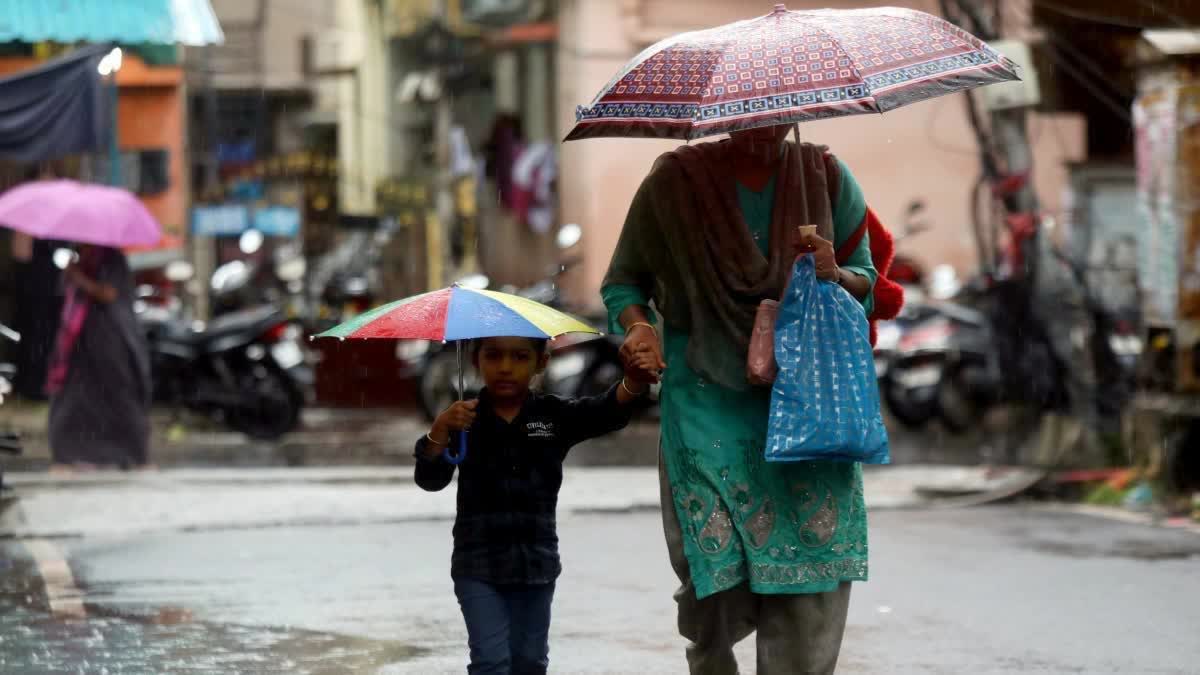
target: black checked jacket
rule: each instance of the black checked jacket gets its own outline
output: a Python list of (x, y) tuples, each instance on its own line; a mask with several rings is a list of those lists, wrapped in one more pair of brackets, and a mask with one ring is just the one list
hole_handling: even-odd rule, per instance
[(430, 461), (423, 453), (429, 442), (424, 436), (416, 444), (415, 481), (426, 491), (439, 491), (448, 486), (458, 468), (457, 515), (453, 531), (454, 547), (451, 564), (452, 577), (476, 578), (496, 585), (552, 583), (561, 573), (556, 526), (557, 500), (563, 477), (562, 464), (570, 448), (580, 442), (625, 428), (634, 408), (619, 404), (615, 387), (604, 396), (571, 400), (532, 393), (519, 415), (510, 423), (495, 414), (486, 391), (482, 392), (476, 418), (468, 434), (468, 457), (457, 467), (439, 457)]

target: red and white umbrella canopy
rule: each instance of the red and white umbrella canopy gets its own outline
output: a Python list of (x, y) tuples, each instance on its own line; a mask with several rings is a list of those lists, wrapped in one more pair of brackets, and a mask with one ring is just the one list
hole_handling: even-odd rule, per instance
[(768, 15), (715, 28), (677, 35), (651, 46), (626, 65), (589, 106), (578, 108), (576, 126), (565, 140), (599, 137), (647, 137), (693, 139), (737, 130), (865, 113), (881, 113), (915, 102), (984, 85), (1018, 79), (1015, 64), (966, 31), (938, 17), (912, 9), (894, 8), (791, 11), (780, 5)]

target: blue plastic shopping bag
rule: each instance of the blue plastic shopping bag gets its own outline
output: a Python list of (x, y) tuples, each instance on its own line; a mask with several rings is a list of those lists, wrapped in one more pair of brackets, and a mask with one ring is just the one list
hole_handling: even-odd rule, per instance
[(888, 436), (882, 418), (868, 322), (861, 304), (838, 284), (817, 280), (812, 255), (802, 256), (793, 270), (790, 284), (780, 305), (775, 337), (775, 352), (779, 370), (773, 389), (765, 459), (778, 462), (834, 460), (881, 464), (890, 463)]

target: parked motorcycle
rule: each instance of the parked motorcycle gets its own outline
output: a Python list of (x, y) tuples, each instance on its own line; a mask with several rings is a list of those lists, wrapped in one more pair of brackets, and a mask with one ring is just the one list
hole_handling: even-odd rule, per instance
[[(12, 384), (16, 375), (16, 369), (14, 365), (6, 363), (0, 363), (0, 406), (4, 403), (6, 397), (12, 393)], [(0, 455), (18, 455), (22, 453), (21, 441), (17, 434), (5, 431), (0, 433)], [(4, 513), (16, 500), (16, 496), (4, 480), (3, 464), (0, 464), (0, 514)], [(0, 323), (0, 338), (15, 343), (20, 341), (20, 335)]]
[(893, 418), (908, 428), (921, 429), (937, 417), (936, 384), (940, 377), (939, 359), (930, 352), (940, 348), (938, 331), (931, 329), (931, 321), (940, 314), (936, 307), (926, 302), (919, 293), (908, 293), (906, 287), (906, 302), (899, 316), (894, 320), (879, 324), (875, 356), (875, 367), (882, 398)]
[[(1067, 381), (1072, 377), (1070, 369), (1080, 364), (1066, 363), (1054, 354), (1048, 339), (1038, 330), (1019, 329), (1014, 335), (1013, 322), (1005, 320), (1014, 301), (1011, 296), (1022, 291), (1004, 282), (989, 287), (976, 301), (984, 310), (974, 324), (955, 324), (948, 335), (944, 373), (938, 388), (939, 414), (946, 428), (958, 434), (970, 430), (988, 407), (1010, 401), (1022, 401), (1041, 406), (1062, 406), (1071, 401)], [(1090, 400), (1075, 403), (1077, 412), (1088, 408), (1099, 426), (1115, 432), (1122, 412), (1133, 396), (1137, 366), (1142, 350), (1135, 310), (1119, 311), (1105, 305), (1089, 287), (1083, 267), (1056, 252), (1059, 259), (1072, 273), (1081, 289), (1088, 324), (1072, 327), (1072, 336), (1091, 363), (1087, 366), (1095, 373), (1096, 381), (1086, 393)]]
[(297, 428), (313, 377), (305, 357), (302, 328), (289, 320), (281, 310), (270, 305), (228, 312), (209, 323), (191, 322), (170, 307), (147, 306), (141, 308), (139, 316), (150, 348), (155, 401), (219, 418), (232, 429), (255, 439), (274, 440)]
[[(894, 418), (907, 427), (922, 428), (937, 415), (932, 393), (912, 380), (908, 371), (920, 357), (922, 335), (911, 335), (913, 329), (935, 311), (927, 301), (925, 289), (926, 276), (924, 268), (919, 261), (901, 252), (895, 256), (888, 277), (903, 286), (905, 301), (899, 315), (893, 320), (880, 322), (877, 326), (877, 337), (874, 353), (875, 370), (883, 400)], [(913, 201), (907, 209), (904, 230), (894, 240), (897, 248), (908, 239), (929, 230), (928, 225), (918, 220), (925, 207), (921, 201)]]
[(381, 284), (380, 269), (384, 252), (398, 231), (398, 224), (392, 219), (383, 219), (375, 230), (353, 230), (332, 250), (316, 260), (308, 277), (307, 297), (311, 300), (309, 334), (320, 333), (371, 309), (378, 304)]

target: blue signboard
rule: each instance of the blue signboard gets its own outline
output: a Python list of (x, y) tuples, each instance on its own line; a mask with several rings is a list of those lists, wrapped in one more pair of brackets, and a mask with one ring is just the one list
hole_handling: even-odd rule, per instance
[(219, 237), (224, 236), (238, 236), (249, 227), (249, 213), (246, 206), (234, 204), (197, 206), (192, 208), (192, 233), (199, 236)]
[(227, 237), (238, 236), (249, 229), (259, 230), (264, 236), (290, 238), (299, 235), (301, 216), (299, 209), (285, 206), (268, 206), (254, 209), (238, 204), (196, 206), (192, 210), (192, 233), (199, 236), (216, 237)]
[(278, 206), (270, 206), (257, 209), (253, 216), (253, 227), (267, 236), (280, 237), (294, 237), (299, 234), (301, 217), (298, 209), (294, 207)]

